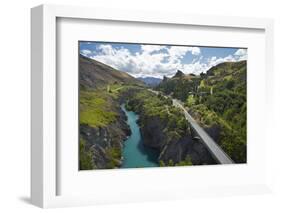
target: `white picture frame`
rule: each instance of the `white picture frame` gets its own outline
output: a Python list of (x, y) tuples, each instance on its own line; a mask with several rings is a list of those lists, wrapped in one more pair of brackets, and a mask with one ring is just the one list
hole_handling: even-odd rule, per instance
[[(165, 190), (160, 190), (156, 188), (149, 192), (150, 196), (147, 196), (143, 193), (132, 195), (133, 191), (124, 191), (121, 197), (119, 193), (104, 194), (104, 196), (78, 195), (58, 195), (58, 175), (60, 167), (57, 164), (58, 155), (56, 142), (57, 140), (57, 88), (59, 83), (56, 76), (57, 64), (57, 22), (58, 18), (108, 21), (112, 21), (142, 23), (150, 23), (171, 26), (198, 26), (215, 28), (240, 29), (251, 29), (263, 31), (264, 35), (265, 48), (264, 57), (264, 68), (262, 72), (266, 75), (264, 82), (266, 86), (262, 91), (265, 95), (267, 107), (272, 109), (272, 101), (270, 92), (273, 86), (273, 21), (269, 19), (246, 18), (236, 17), (223, 17), (196, 15), (181, 14), (140, 11), (127, 11), (108, 9), (67, 6), (42, 5), (31, 9), (31, 40), (32, 44), (31, 49), (32, 64), (31, 77), (32, 87), (31, 95), (32, 99), (31, 108), (32, 115), (31, 120), (31, 143), (31, 199), (32, 203), (43, 208), (82, 205), (88, 205), (100, 203), (128, 202), (131, 201), (136, 202), (146, 200), (161, 200), (177, 198), (205, 196), (212, 195), (223, 195), (261, 193), (270, 191), (270, 185), (271, 175), (269, 161), (266, 161), (264, 166), (260, 168), (255, 168), (257, 172), (265, 174), (264, 178), (252, 184), (248, 182), (236, 184), (224, 184), (213, 186), (213, 185), (200, 187), (199, 183), (194, 182), (194, 187), (184, 187), (180, 189), (176, 186), (169, 185)], [(270, 129), (270, 109), (265, 118), (265, 123), (266, 129)], [(150, 172), (155, 175), (165, 175), (165, 170), (155, 170), (151, 169)], [(143, 170), (137, 171), (129, 171), (131, 175), (144, 173), (148, 173)], [(174, 169), (172, 173), (180, 173), (184, 171)], [(209, 172), (216, 168), (209, 167), (205, 169)], [(271, 145), (268, 139), (265, 145), (267, 148)], [(121, 175), (125, 176), (129, 174), (128, 172)], [(268, 153), (263, 157), (268, 158)], [(114, 171), (107, 171), (113, 173)]]

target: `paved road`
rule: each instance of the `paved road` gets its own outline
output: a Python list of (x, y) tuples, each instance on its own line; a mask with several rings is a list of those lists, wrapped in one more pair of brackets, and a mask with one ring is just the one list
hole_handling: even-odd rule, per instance
[[(181, 104), (181, 102), (175, 99), (171, 99), (173, 100), (173, 105), (181, 109), (182, 109), (183, 112), (186, 119), (187, 119), (191, 126), (195, 131), (202, 141), (206, 146), (212, 155), (216, 160), (218, 163), (225, 164), (232, 164), (234, 163), (230, 157), (222, 150), (212, 138), (208, 135), (204, 129), (197, 124), (197, 123), (188, 112), (185, 107)], [(159, 92), (150, 89), (148, 90), (152, 92), (155, 94), (159, 94)]]

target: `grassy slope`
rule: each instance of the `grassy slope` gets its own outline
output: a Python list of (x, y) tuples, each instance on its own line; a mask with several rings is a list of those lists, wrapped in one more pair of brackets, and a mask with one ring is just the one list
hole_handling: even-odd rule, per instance
[(115, 121), (117, 116), (116, 112), (112, 109), (114, 106), (114, 98), (116, 98), (106, 91), (101, 89), (92, 91), (90, 90), (81, 89), (80, 92), (80, 124), (86, 124), (92, 127), (103, 127)]
[(109, 84), (105, 87), (101, 87), (97, 89), (92, 89), (80, 88), (80, 97), (79, 101), (80, 105), (80, 124), (84, 124), (88, 125), (92, 127), (104, 127), (113, 122), (117, 121), (118, 115), (116, 111), (118, 111), (119, 105), (118, 100), (122, 94), (123, 91), (128, 90), (132, 88), (143, 88), (135, 85), (115, 84)]

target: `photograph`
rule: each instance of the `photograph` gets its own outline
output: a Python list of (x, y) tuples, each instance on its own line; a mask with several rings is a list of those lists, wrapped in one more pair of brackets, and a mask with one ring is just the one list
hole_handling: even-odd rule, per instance
[(186, 45), (134, 43), (102, 41), (78, 41), (79, 103), (79, 136), (78, 142), (79, 170), (111, 169), (161, 167), (237, 164), (247, 164), (247, 47), (237, 47), (199, 46), (191, 44)]

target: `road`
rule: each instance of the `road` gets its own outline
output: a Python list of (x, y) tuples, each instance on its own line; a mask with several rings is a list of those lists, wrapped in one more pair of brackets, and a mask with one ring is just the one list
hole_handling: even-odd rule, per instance
[[(206, 145), (207, 148), (210, 152), (216, 161), (221, 164), (232, 164), (234, 163), (232, 160), (206, 132), (203, 128), (198, 125), (198, 124), (188, 112), (185, 107), (181, 104), (181, 102), (175, 99), (171, 99), (173, 100), (173, 105), (181, 109), (183, 112), (186, 119), (190, 124), (200, 138), (202, 142)], [(148, 89), (151, 92), (158, 95), (160, 93), (159, 92), (154, 90)]]

